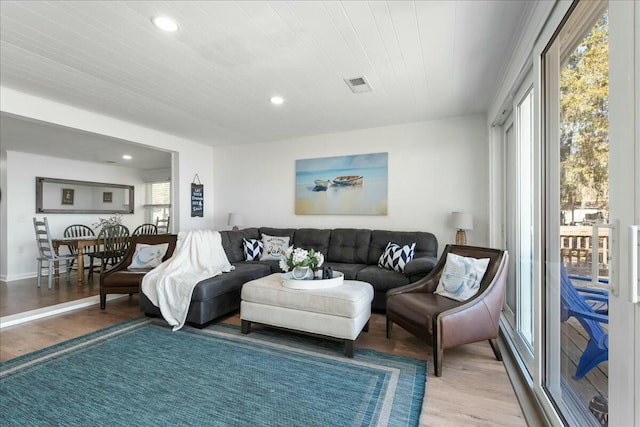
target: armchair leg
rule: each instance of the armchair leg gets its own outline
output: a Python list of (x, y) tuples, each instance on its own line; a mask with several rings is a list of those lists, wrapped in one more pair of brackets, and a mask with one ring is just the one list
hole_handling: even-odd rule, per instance
[(391, 336), (391, 333), (393, 325), (393, 322), (387, 318), (386, 323), (386, 337), (388, 340)]
[(441, 377), (442, 375), (443, 350), (434, 346), (433, 350), (434, 362), (434, 372), (436, 377)]
[(492, 349), (495, 356), (498, 361), (503, 361), (502, 356), (496, 339), (489, 339), (489, 343), (490, 343)]
[(100, 295), (100, 308), (101, 310), (105, 310), (106, 306), (106, 294), (102, 293)]
[(433, 324), (432, 347), (434, 362), (434, 372), (436, 377), (442, 376), (442, 371), (443, 351), (441, 343), (438, 338), (439, 336), (438, 323), (437, 318), (433, 318)]

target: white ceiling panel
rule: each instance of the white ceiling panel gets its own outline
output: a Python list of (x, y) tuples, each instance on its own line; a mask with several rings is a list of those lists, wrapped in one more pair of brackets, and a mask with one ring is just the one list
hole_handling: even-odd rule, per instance
[[(449, 1), (31, 1), (0, 1), (0, 82), (3, 86), (93, 111), (210, 145), (267, 142), (280, 139), (485, 112), (532, 1)], [(151, 18), (159, 14), (173, 17), (179, 23), (180, 31), (170, 34), (159, 31), (151, 23)], [(365, 75), (374, 91), (354, 95), (343, 80)], [(285, 98), (283, 106), (270, 105), (269, 98), (276, 94)]]

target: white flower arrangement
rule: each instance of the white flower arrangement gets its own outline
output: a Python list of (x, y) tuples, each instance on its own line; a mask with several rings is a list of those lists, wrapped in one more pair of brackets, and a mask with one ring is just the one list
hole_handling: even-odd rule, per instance
[(103, 218), (99, 217), (99, 221), (91, 225), (94, 229), (99, 230), (103, 228), (104, 227), (110, 226), (119, 225), (122, 223), (122, 215), (118, 213), (117, 213), (112, 216), (107, 218)]
[(285, 251), (285, 257), (280, 259), (279, 264), (280, 268), (286, 273), (296, 267), (308, 267), (314, 269), (320, 267), (324, 262), (324, 256), (323, 254), (312, 249), (308, 251), (304, 249), (291, 246)]

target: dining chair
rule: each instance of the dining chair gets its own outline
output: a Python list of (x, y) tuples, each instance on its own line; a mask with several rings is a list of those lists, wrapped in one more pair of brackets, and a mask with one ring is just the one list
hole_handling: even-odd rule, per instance
[[(64, 230), (63, 235), (65, 238), (72, 237), (95, 237), (94, 231), (88, 226), (81, 224), (74, 224), (69, 226)], [(89, 256), (90, 260), (88, 268), (93, 268), (93, 258), (92, 254), (97, 250), (96, 246), (88, 246), (83, 251), (84, 255)], [(68, 245), (69, 252), (77, 257), (77, 247), (73, 245)], [(74, 268), (75, 260), (71, 262), (71, 267)]]
[(39, 253), (38, 260), (37, 275), (37, 287), (41, 288), (41, 279), (43, 264), (44, 261), (48, 262), (48, 289), (52, 289), (53, 285), (53, 276), (54, 270), (59, 269), (59, 261), (65, 261), (66, 265), (66, 275), (67, 283), (70, 284), (70, 279), (71, 263), (77, 256), (72, 254), (66, 255), (57, 255), (54, 249), (48, 224), (48, 220), (45, 216), (42, 221), (38, 221), (34, 216), (33, 221)]
[(157, 235), (158, 233), (158, 228), (155, 224), (147, 223), (146, 223), (139, 226), (133, 231), (132, 236), (149, 235)]
[(170, 216), (169, 216), (165, 219), (158, 217), (156, 219), (157, 234), (167, 234), (169, 231)]
[[(125, 226), (120, 224), (116, 225), (103, 227), (98, 236), (98, 241), (102, 246), (102, 250), (94, 253), (93, 256), (101, 260), (100, 273), (102, 274), (108, 264), (114, 265), (125, 255), (130, 243), (130, 236), (128, 228)], [(89, 277), (92, 278), (92, 270), (90, 270)]]

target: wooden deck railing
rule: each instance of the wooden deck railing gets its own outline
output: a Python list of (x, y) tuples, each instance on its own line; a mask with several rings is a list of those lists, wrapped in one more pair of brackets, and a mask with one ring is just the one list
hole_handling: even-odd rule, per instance
[[(592, 231), (592, 227), (582, 226), (562, 226), (560, 234), (561, 256), (564, 264), (580, 272), (589, 272), (592, 264), (594, 249)], [(608, 229), (601, 229), (597, 244), (597, 260), (601, 274), (605, 275), (608, 270), (609, 250), (609, 240)]]

